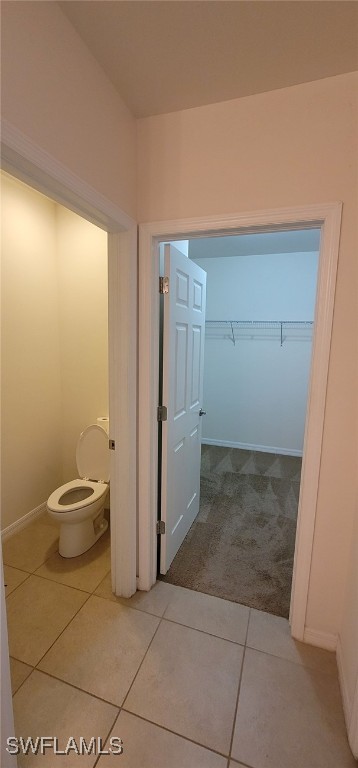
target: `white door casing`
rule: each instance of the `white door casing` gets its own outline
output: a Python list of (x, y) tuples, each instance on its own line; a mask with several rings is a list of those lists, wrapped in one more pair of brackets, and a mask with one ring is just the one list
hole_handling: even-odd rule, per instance
[[(139, 250), (139, 412), (140, 434), (138, 463), (140, 468), (138, 490), (139, 520), (139, 589), (148, 590), (156, 580), (157, 568), (156, 554), (157, 486), (158, 463), (157, 458), (157, 431), (156, 410), (158, 390), (159, 351), (158, 346), (159, 308), (158, 284), (159, 270), (158, 243), (200, 237), (321, 227), (321, 237), (314, 334), (304, 444), (303, 468), (301, 482), (290, 615), (291, 631), (295, 639), (313, 642), (306, 622), (318, 489), (332, 327), (342, 208), (342, 203), (336, 202), (207, 217), (203, 218), (155, 222), (140, 225)], [(315, 644), (333, 649), (337, 637), (327, 638), (320, 632)]]
[(164, 296), (163, 377), (163, 403), (167, 408), (167, 420), (162, 422), (162, 469), (161, 518), (165, 523), (165, 532), (161, 537), (160, 573), (165, 574), (199, 511), (200, 494), (201, 412), (203, 393), (204, 341), (205, 331), (206, 273), (169, 243), (164, 248), (164, 260), (165, 276), (169, 278), (169, 290)]

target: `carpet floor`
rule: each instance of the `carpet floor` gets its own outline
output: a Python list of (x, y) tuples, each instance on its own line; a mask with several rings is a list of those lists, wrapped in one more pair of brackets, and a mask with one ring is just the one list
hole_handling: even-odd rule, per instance
[(200, 511), (163, 580), (167, 582), (220, 597), (287, 618), (289, 613), (301, 465), (301, 459), (289, 456), (202, 445)]

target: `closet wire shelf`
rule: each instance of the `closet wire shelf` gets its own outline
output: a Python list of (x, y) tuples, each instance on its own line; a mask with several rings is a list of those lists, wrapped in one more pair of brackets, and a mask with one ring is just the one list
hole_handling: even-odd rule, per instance
[(259, 330), (266, 331), (279, 331), (280, 345), (282, 346), (287, 337), (284, 333), (286, 331), (308, 332), (305, 336), (299, 335), (299, 339), (311, 339), (311, 333), (313, 329), (314, 321), (297, 321), (275, 320), (269, 321), (247, 320), (205, 320), (206, 333), (209, 337), (218, 338), (221, 336), (232, 341), (235, 347), (237, 337), (234, 331), (245, 331), (250, 338), (254, 338), (254, 331)]

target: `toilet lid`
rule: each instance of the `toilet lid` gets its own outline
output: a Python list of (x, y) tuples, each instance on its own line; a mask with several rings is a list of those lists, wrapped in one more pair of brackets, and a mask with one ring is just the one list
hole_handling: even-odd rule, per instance
[(93, 481), (98, 481), (109, 482), (109, 467), (110, 461), (109, 457), (108, 438), (107, 434), (103, 428), (97, 425), (91, 425), (82, 432), (77, 443), (76, 458), (77, 466), (79, 474), (82, 479), (86, 478)]

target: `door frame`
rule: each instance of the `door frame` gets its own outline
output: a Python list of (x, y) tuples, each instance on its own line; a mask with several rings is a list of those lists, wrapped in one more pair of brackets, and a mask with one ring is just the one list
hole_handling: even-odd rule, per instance
[(137, 223), (119, 208), (4, 119), (1, 125), (1, 169), (68, 208), (108, 233), (108, 329), (109, 359), (109, 412), (110, 436), (115, 442), (116, 448), (110, 456), (111, 518), (111, 558), (112, 590), (117, 596), (130, 597), (136, 590), (136, 515), (137, 511), (136, 474), (136, 451), (137, 437), (136, 426), (137, 390)]
[(192, 239), (196, 237), (223, 236), (231, 234), (266, 232), (294, 229), (320, 228), (321, 232), (314, 329), (309, 388), (307, 402), (303, 458), (291, 598), (290, 620), (292, 636), (300, 641), (305, 639), (306, 618), (318, 491), (332, 328), (342, 209), (342, 202), (336, 202), (198, 218), (146, 223), (139, 226), (139, 337), (138, 342), (139, 360), (138, 415), (140, 430), (138, 445), (138, 513), (139, 517), (138, 536), (138, 589), (149, 590), (157, 579), (157, 543), (156, 526), (157, 516), (158, 430), (156, 412), (158, 403), (159, 359), (158, 339), (159, 331), (159, 270), (158, 243), (164, 240)]

